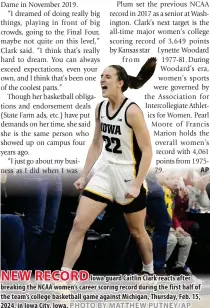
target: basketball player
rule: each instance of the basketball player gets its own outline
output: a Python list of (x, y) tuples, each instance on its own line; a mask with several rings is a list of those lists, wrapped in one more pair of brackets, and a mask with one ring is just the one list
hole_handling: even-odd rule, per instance
[[(108, 202), (115, 202), (121, 205), (124, 216), (130, 232), (136, 241), (138, 249), (142, 259), (143, 265), (142, 273), (153, 274), (153, 262), (152, 243), (145, 229), (146, 201), (146, 191), (143, 185), (143, 182), (149, 169), (152, 157), (152, 151), (149, 133), (141, 110), (134, 102), (124, 96), (124, 92), (129, 88), (137, 89), (147, 82), (154, 73), (156, 65), (156, 58), (150, 58), (143, 66), (136, 78), (128, 75), (123, 67), (116, 65), (111, 65), (104, 70), (101, 76), (101, 82), (102, 94), (105, 100), (96, 106), (95, 118), (96, 122), (93, 140), (88, 152), (86, 162), (81, 176), (74, 184), (79, 191), (83, 191), (78, 207), (71, 232), (68, 239), (63, 264), (61, 270), (70, 271), (81, 254), (84, 238), (86, 232), (99, 214), (104, 210)], [(99, 157), (102, 151), (103, 141), (105, 142), (105, 147), (102, 153), (102, 162), (99, 168), (96, 169), (93, 176), (86, 186), (88, 174)]]

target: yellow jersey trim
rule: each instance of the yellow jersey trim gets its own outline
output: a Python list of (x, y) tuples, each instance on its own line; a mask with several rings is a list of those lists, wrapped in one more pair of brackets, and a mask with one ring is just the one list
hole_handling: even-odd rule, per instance
[(104, 195), (90, 189), (86, 188), (84, 190), (88, 191), (94, 194), (109, 200), (112, 202), (113, 202), (113, 199), (110, 198)]

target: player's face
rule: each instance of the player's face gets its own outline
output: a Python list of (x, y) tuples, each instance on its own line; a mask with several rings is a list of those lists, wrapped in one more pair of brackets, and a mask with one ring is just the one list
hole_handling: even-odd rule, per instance
[(111, 67), (107, 67), (103, 72), (101, 76), (101, 82), (100, 80), (102, 91), (102, 96), (108, 98), (115, 96), (119, 91), (121, 92), (123, 81), (121, 80), (120, 82), (118, 79), (117, 73), (115, 68)]

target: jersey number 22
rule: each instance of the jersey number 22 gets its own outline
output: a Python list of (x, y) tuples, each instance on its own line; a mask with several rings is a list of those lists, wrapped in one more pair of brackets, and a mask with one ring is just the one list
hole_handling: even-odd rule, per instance
[(109, 138), (108, 136), (103, 136), (105, 135), (102, 136), (104, 140), (106, 143), (105, 147), (106, 151), (111, 152), (118, 154), (122, 154), (122, 150), (120, 148), (121, 146), (120, 139), (113, 137)]

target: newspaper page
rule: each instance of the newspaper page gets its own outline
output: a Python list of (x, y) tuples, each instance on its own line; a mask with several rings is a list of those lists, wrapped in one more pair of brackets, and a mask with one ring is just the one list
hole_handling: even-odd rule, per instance
[(209, 72), (209, 21), (209, 1), (180, 0), (89, 1), (81, 0), (70, 1), (52, 0), (6, 0), (0, 1), (1, 79), (1, 149), (1, 308), (201, 308), (210, 306), (210, 169)]

